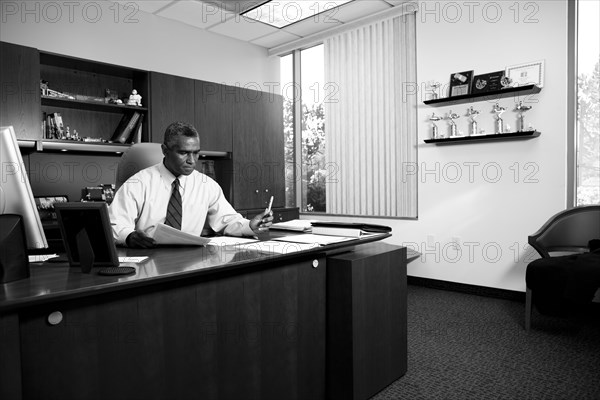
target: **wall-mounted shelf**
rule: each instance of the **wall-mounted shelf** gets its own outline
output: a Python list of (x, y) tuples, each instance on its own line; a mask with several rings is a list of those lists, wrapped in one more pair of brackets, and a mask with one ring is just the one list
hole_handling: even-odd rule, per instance
[[(54, 140), (50, 139), (40, 140), (29, 140), (17, 139), (20, 149), (38, 152), (45, 151), (57, 152), (58, 151), (62, 152), (66, 151), (84, 153), (124, 153), (132, 144), (111, 143), (99, 142), (88, 142), (68, 140)], [(201, 151), (199, 156), (203, 159), (230, 159), (232, 153), (220, 151)]]
[(471, 136), (460, 136), (448, 138), (429, 139), (425, 139), (424, 142), (430, 144), (443, 145), (473, 143), (488, 141), (524, 140), (527, 139), (531, 139), (540, 136), (541, 132), (537, 131), (524, 131), (520, 132), (514, 132), (498, 134), (473, 135)]
[(98, 101), (88, 101), (64, 98), (41, 96), (41, 103), (42, 105), (66, 108), (110, 112), (121, 113), (125, 110), (130, 110), (144, 112), (149, 110), (145, 107), (111, 104)]
[(480, 93), (455, 96), (424, 101), (424, 104), (432, 106), (445, 106), (468, 103), (476, 101), (494, 101), (503, 98), (514, 96), (522, 96), (539, 93), (541, 91), (541, 87), (532, 84), (528, 85), (508, 88), (495, 91)]
[(88, 153), (122, 153), (128, 149), (131, 145), (127, 144), (97, 142), (89, 142), (65, 140), (54, 140), (50, 139), (44, 140), (22, 140), (18, 139), (18, 144), (21, 149), (29, 149), (36, 152), (45, 151), (64, 151)]

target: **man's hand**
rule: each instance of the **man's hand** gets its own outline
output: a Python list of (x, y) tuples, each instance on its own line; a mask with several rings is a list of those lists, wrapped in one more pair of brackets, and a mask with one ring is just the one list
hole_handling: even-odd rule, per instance
[(263, 213), (256, 215), (250, 222), (250, 227), (255, 234), (258, 234), (266, 232), (272, 224), (273, 219), (272, 212), (267, 209)]
[(127, 236), (126, 242), (127, 246), (133, 248), (151, 248), (156, 246), (156, 243), (154, 239), (148, 236), (144, 233), (140, 231), (134, 231)]

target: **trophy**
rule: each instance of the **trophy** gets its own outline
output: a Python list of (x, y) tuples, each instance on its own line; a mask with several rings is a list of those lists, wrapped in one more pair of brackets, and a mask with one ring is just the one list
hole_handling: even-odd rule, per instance
[(499, 134), (503, 133), (503, 121), (501, 117), (502, 113), (506, 111), (506, 109), (505, 108), (500, 106), (498, 102), (494, 104), (492, 112), (496, 114), (496, 125), (495, 123), (496, 130), (496, 134)]
[(476, 119), (480, 112), (479, 110), (474, 110), (472, 106), (467, 110), (467, 115), (465, 116), (470, 117), (471, 122), (470, 127), (471, 125), (471, 130), (470, 135), (477, 135), (478, 133), (477, 128), (477, 124)]
[(461, 117), (457, 114), (452, 112), (452, 110), (450, 110), (448, 116), (449, 121), (450, 119), (450, 126), (451, 130), (450, 137), (457, 137), (457, 127), (455, 122), (453, 121)]
[(515, 111), (519, 112), (518, 122), (519, 126), (519, 131), (522, 132), (526, 130), (525, 128), (524, 113), (532, 108), (532, 106), (525, 106), (522, 101), (519, 101), (518, 105), (515, 107)]
[(438, 132), (438, 128), (435, 122), (439, 121), (443, 118), (442, 117), (436, 116), (434, 112), (429, 119), (431, 122), (432, 120), (432, 139), (436, 139), (439, 138)]
[(432, 91), (432, 98), (430, 99), (434, 100), (439, 98), (439, 93), (438, 95), (437, 90), (441, 85), (441, 83), (439, 82), (430, 81), (429, 85)]

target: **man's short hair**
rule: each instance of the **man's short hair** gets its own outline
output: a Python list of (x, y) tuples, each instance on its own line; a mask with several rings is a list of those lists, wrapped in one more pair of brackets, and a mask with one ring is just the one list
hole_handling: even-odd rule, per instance
[(165, 131), (163, 143), (168, 147), (172, 146), (177, 140), (179, 136), (191, 137), (195, 137), (199, 139), (199, 134), (195, 127), (188, 123), (179, 121), (172, 123), (167, 127)]

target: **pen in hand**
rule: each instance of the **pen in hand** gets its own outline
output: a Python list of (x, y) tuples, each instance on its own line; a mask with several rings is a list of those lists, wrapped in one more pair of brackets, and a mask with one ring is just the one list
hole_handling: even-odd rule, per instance
[(270, 198), (268, 207), (266, 211), (266, 215), (268, 215), (271, 211), (273, 201), (274, 197), (272, 195)]

